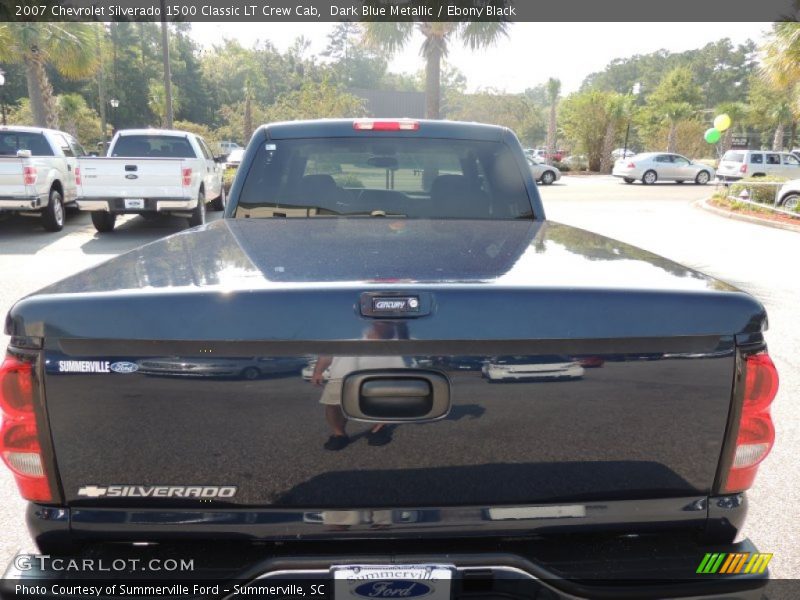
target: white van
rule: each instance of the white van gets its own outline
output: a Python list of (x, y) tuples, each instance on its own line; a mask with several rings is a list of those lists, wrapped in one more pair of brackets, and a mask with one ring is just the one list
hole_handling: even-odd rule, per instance
[(729, 150), (724, 155), (717, 170), (717, 178), (722, 181), (733, 181), (747, 177), (772, 175), (792, 179), (800, 178), (800, 159), (791, 153), (783, 152), (744, 150)]

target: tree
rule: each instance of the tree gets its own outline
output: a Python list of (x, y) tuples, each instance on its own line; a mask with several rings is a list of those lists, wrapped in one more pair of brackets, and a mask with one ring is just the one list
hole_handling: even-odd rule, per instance
[(780, 86), (768, 77), (754, 76), (750, 86), (748, 120), (750, 124), (760, 130), (762, 134), (762, 143), (771, 137), (769, 144), (773, 150), (780, 151), (783, 147), (785, 124), (792, 120), (795, 101), (789, 88)]
[(609, 125), (609, 106), (612, 93), (593, 90), (588, 90), (571, 94), (561, 103), (561, 126), (567, 139), (573, 144), (575, 153), (583, 153), (587, 155), (590, 171), (600, 171), (602, 162), (604, 143)]
[(381, 49), (392, 55), (401, 50), (410, 40), (415, 29), (421, 33), (424, 39), (420, 52), (425, 61), (426, 118), (440, 119), (441, 85), (441, 64), (448, 52), (448, 45), (453, 39), (460, 38), (466, 47), (475, 50), (493, 45), (503, 36), (507, 36), (508, 24), (504, 22), (394, 22), (371, 21), (364, 23), (364, 41), (370, 47)]
[[(791, 121), (790, 149), (794, 144), (798, 120), (800, 120), (800, 23), (790, 21), (773, 23), (773, 29), (769, 38), (762, 48), (763, 60), (762, 75), (776, 91), (779, 95), (786, 95), (790, 97), (788, 104), (785, 108)], [(773, 142), (773, 150), (781, 150), (783, 146), (783, 133), (784, 122), (782, 121), (777, 125)]]
[(611, 173), (613, 165), (613, 157), (612, 155), (616, 141), (623, 125), (626, 121), (626, 117), (630, 110), (631, 97), (616, 93), (609, 93), (606, 102), (606, 129), (604, 137), (600, 171), (603, 173)]
[(332, 31), (328, 36), (328, 45), (320, 55), (331, 60), (332, 80), (349, 88), (378, 89), (386, 73), (388, 63), (384, 57), (374, 50), (359, 43), (363, 35), (360, 25), (352, 22), (342, 22), (335, 25)]
[(172, 117), (172, 111), (179, 108), (182, 104), (182, 98), (181, 91), (175, 86), (171, 86), (171, 96), (168, 94), (164, 84), (161, 80), (152, 80), (149, 89), (148, 102), (150, 110), (156, 115), (159, 120), (159, 126), (171, 129), (173, 124), (170, 120)]
[(25, 65), (28, 94), (34, 122), (37, 126), (58, 127), (58, 114), (52, 87), (47, 72), (47, 66), (51, 67), (66, 78), (77, 79), (87, 77), (93, 73), (97, 65), (96, 42), (92, 24), (80, 23), (15, 22), (0, 24), (0, 61)]
[(561, 88), (561, 83), (559, 79), (553, 78), (549, 78), (546, 85), (548, 103), (550, 108), (547, 134), (548, 164), (552, 163), (552, 157), (555, 153), (556, 149), (556, 140), (557, 124), (556, 113), (558, 100)]
[(522, 143), (531, 146), (543, 138), (545, 131), (545, 124), (540, 111), (522, 94), (505, 94), (494, 91), (482, 91), (475, 94), (462, 94), (453, 93), (448, 95), (449, 110), (446, 117), (454, 120), (473, 121), (483, 121), (507, 127), (514, 131)]
[(266, 109), (266, 117), (268, 121), (296, 120), (316, 118), (349, 118), (366, 116), (366, 111), (362, 100), (348, 93), (342, 88), (328, 81), (317, 84), (310, 82), (305, 84), (298, 90), (281, 95), (273, 105)]
[(677, 129), (679, 122), (690, 117), (701, 102), (701, 87), (695, 83), (692, 71), (687, 67), (677, 67), (669, 72), (647, 99), (649, 118), (650, 124), (668, 124), (669, 130), (667, 152), (675, 152)]

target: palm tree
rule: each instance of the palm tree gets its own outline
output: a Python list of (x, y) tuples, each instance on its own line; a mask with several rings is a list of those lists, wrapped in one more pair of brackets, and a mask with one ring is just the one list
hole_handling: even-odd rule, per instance
[(600, 172), (605, 173), (611, 173), (613, 166), (613, 157), (612, 155), (617, 137), (621, 127), (625, 122), (627, 116), (631, 110), (631, 98), (617, 93), (611, 93), (606, 102), (606, 129), (603, 144), (603, 151), (601, 162)]
[(0, 62), (25, 65), (28, 94), (34, 121), (37, 126), (58, 127), (58, 113), (46, 67), (51, 66), (63, 76), (69, 79), (79, 79), (90, 76), (97, 67), (96, 39), (92, 24), (76, 23), (13, 22), (0, 24)]
[(561, 87), (561, 83), (559, 79), (553, 78), (549, 78), (546, 84), (547, 95), (550, 106), (550, 110), (547, 135), (547, 160), (548, 164), (552, 164), (552, 158), (555, 153), (556, 147), (557, 117), (556, 109)]
[(797, 123), (800, 118), (800, 23), (792, 21), (774, 23), (772, 31), (768, 40), (762, 48), (763, 58), (762, 77), (781, 95), (787, 94), (792, 100), (785, 106), (781, 107), (781, 116), (773, 137), (773, 150), (782, 150), (784, 133), (784, 127), (786, 120), (791, 120), (791, 130), (789, 148), (793, 146), (795, 139)]
[(372, 21), (364, 23), (364, 42), (368, 45), (382, 50), (391, 55), (400, 51), (410, 40), (416, 28), (425, 38), (420, 51), (426, 62), (425, 72), (426, 118), (440, 119), (441, 73), (441, 61), (447, 56), (449, 43), (456, 38), (460, 38), (466, 47), (475, 50), (493, 45), (508, 32), (508, 24), (504, 22), (382, 22)]

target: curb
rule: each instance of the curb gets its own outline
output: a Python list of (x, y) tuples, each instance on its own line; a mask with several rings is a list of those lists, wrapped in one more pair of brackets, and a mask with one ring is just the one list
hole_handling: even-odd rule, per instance
[(712, 206), (708, 202), (708, 198), (704, 199), (693, 202), (694, 206), (722, 217), (751, 223), (800, 233), (800, 225), (794, 225), (753, 216), (749, 215), (739, 214)]

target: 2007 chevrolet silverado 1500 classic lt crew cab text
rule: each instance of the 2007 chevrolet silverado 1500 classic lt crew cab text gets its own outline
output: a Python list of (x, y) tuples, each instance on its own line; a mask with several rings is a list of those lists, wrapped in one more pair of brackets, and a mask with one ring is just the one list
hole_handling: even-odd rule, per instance
[[(745, 494), (775, 439), (769, 412), (778, 378), (763, 341), (766, 313), (754, 298), (720, 281), (623, 243), (548, 221), (517, 137), (502, 127), (435, 121), (334, 120), (270, 124), (254, 133), (233, 186), (225, 219), (148, 244), (26, 297), (11, 309), (5, 326), (12, 341), (2, 371), (3, 455), (29, 505), (29, 529), (43, 552), (122, 552), (126, 544), (191, 544), (210, 552), (227, 542), (224, 564), (212, 572), (240, 579), (313, 576), (357, 580), (356, 565), (409, 565), (444, 582), (454, 596), (495, 592), (509, 576), (528, 582), (546, 597), (737, 597), (764, 584), (765, 573), (742, 573), (719, 577), (694, 573), (706, 552), (743, 553), (755, 551), (749, 540), (736, 541), (746, 512)], [(265, 360), (284, 364), (284, 370), (244, 371)]]
[(141, 214), (145, 216), (168, 214), (188, 217), (191, 227), (205, 223), (206, 202), (210, 202), (212, 210), (222, 211), (225, 204), (225, 191), (222, 181), (222, 169), (203, 138), (189, 132), (174, 130), (133, 129), (119, 131), (112, 140), (107, 157), (99, 158), (87, 157), (79, 161), (78, 186), (78, 207), (91, 212), (92, 223), (99, 232), (109, 232), (113, 230), (117, 216), (121, 214)]

